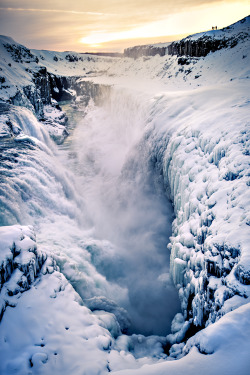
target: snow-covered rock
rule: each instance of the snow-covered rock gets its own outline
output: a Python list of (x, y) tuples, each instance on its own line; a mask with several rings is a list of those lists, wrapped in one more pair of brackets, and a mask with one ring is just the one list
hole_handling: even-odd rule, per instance
[(0, 312), (0, 318), (2, 318), (7, 305), (8, 306), (15, 306), (21, 293), (29, 289), (34, 282), (37, 276), (41, 270), (46, 259), (46, 255), (37, 249), (34, 230), (32, 227), (24, 227), (16, 225), (17, 226), (12, 226), (0, 227), (0, 272), (1, 276), (0, 291), (0, 299), (1, 303)]

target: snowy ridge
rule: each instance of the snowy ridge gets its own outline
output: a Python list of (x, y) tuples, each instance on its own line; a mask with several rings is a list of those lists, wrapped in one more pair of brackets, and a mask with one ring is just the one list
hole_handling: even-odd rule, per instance
[(214, 52), (224, 48), (233, 48), (241, 41), (249, 39), (250, 29), (250, 16), (249, 16), (239, 21), (232, 25), (227, 27), (220, 30), (212, 30), (205, 32), (200, 33), (189, 36), (177, 42), (174, 42), (168, 46), (168, 53), (171, 55), (177, 55), (181, 56), (185, 55), (198, 57), (205, 56), (211, 52)]
[(226, 27), (219, 30), (212, 30), (204, 32), (191, 35), (183, 40), (188, 39), (197, 40), (203, 37), (210, 37), (216, 39), (227, 39), (236, 38), (243, 39), (249, 37), (250, 27), (250, 16), (247, 16), (241, 20), (231, 25)]

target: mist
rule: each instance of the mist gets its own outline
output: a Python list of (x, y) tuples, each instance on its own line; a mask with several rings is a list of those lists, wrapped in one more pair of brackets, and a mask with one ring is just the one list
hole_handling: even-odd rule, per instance
[(85, 202), (87, 211), (93, 225), (93, 237), (100, 242), (89, 240), (80, 244), (91, 256), (91, 261), (98, 271), (108, 282), (121, 288), (124, 293), (116, 293), (109, 298), (127, 310), (131, 325), (128, 329), (128, 333), (135, 333), (165, 335), (170, 332), (171, 321), (180, 308), (178, 297), (169, 275), (169, 252), (167, 248), (173, 217), (173, 208), (165, 194), (159, 163), (155, 162), (153, 138), (147, 128), (149, 104), (146, 97), (120, 89), (113, 89), (109, 97), (101, 107), (96, 107), (91, 100), (84, 117), (80, 120), (74, 131), (67, 151), (69, 167), (76, 174), (78, 187)]
[(61, 271), (79, 294), (85, 304), (93, 311), (104, 310), (115, 314), (122, 331), (129, 334), (136, 333), (147, 335), (165, 335), (169, 333), (171, 322), (175, 314), (181, 310), (177, 292), (172, 283), (169, 272), (170, 255), (167, 247), (174, 215), (171, 203), (166, 197), (161, 168), (162, 164), (159, 145), (167, 140), (154, 140), (153, 127), (149, 122), (150, 114), (150, 101), (147, 96), (124, 89), (113, 88), (103, 104), (98, 106), (91, 100), (86, 108), (73, 109), (69, 103), (62, 107), (68, 114), (71, 134), (64, 144), (58, 147), (50, 140), (47, 132), (30, 111), (23, 108), (19, 120), (13, 107), (10, 112), (10, 121), (17, 131), (23, 131), (25, 135), (18, 136), (15, 141), (8, 139), (3, 143), (1, 166), (4, 170), (0, 200), (0, 222), (4, 225), (22, 224), (34, 226), (37, 234), (37, 242), (40, 248), (55, 259)]

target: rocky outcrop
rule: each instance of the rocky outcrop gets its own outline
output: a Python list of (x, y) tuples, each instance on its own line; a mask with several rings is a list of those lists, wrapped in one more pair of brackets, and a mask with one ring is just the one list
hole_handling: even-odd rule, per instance
[(162, 56), (166, 55), (168, 50), (166, 44), (163, 44), (163, 46), (147, 45), (137, 46), (128, 48), (124, 50), (124, 57), (128, 57), (136, 59), (137, 58), (144, 56), (153, 56), (158, 55)]
[(214, 38), (207, 36), (197, 39), (199, 40), (186, 39), (180, 40), (182, 41), (172, 43), (167, 49), (169, 55), (173, 55), (184, 56), (182, 55), (197, 57), (205, 57), (208, 53), (217, 51), (217, 50), (231, 46), (232, 47), (237, 44), (236, 41), (232, 40), (222, 39), (214, 39)]
[(38, 119), (42, 119), (44, 117), (44, 113), (43, 109), (44, 105), (51, 104), (52, 93), (51, 87), (50, 76), (45, 67), (41, 67), (35, 71), (30, 71), (32, 78), (31, 84), (18, 89), (16, 94), (11, 98), (10, 97), (10, 102), (15, 105), (21, 105), (33, 110), (38, 118)]
[(72, 87), (75, 91), (77, 95), (86, 106), (91, 98), (92, 99), (93, 99), (96, 104), (101, 104), (109, 95), (111, 89), (111, 85), (98, 84), (82, 79), (77, 79), (73, 84), (72, 82)]
[[(46, 67), (42, 66), (36, 66), (32, 68), (25, 68), (25, 72), (28, 73), (28, 80), (29, 84), (16, 86), (15, 94), (9, 98), (9, 103), (18, 106), (22, 106), (31, 110), (47, 129), (51, 137), (56, 143), (61, 144), (68, 135), (66, 126), (67, 122), (67, 118), (58, 104), (59, 101), (63, 101), (72, 100), (76, 104), (87, 105), (91, 97), (99, 103), (105, 95), (107, 88), (100, 85), (85, 81), (80, 76), (62, 76), (53, 74), (48, 72)], [(30, 59), (36, 63), (32, 54), (27, 48), (22, 46), (13, 44), (8, 44), (6, 48), (11, 55), (14, 61), (23, 65)], [(69, 53), (66, 57), (68, 61), (74, 61), (74, 55)], [(77, 104), (75, 100), (78, 96)]]
[(71, 100), (74, 99), (75, 95), (74, 91), (72, 91), (73, 86), (75, 86), (75, 82), (80, 78), (78, 77), (71, 77), (59, 76), (49, 73), (48, 72), (48, 77), (49, 81), (51, 98), (55, 99), (57, 101)]
[[(94, 84), (90, 81), (87, 81), (77, 76), (68, 76), (70, 77), (56, 75), (48, 72), (46, 67), (40, 67), (36, 72), (32, 72), (32, 79), (33, 83), (18, 90), (16, 94), (11, 99), (11, 104), (24, 106), (34, 111), (39, 120), (46, 121), (46, 115), (45, 106), (54, 105), (53, 99), (58, 102), (60, 101), (75, 100), (77, 96), (85, 99), (82, 101), (87, 105), (90, 98), (99, 103), (101, 102), (107, 92), (111, 88), (107, 85)], [(60, 110), (59, 105), (56, 109)]]
[(33, 62), (38, 63), (39, 61), (38, 57), (34, 56), (29, 49), (24, 46), (17, 44), (15, 44), (5, 43), (4, 46), (6, 50), (10, 53), (13, 60), (14, 61), (18, 63), (29, 63)]
[[(9, 102), (12, 104), (27, 107), (35, 113), (39, 120), (44, 118), (44, 106), (52, 104), (52, 99), (61, 100), (65, 100), (72, 99), (73, 95), (68, 89), (71, 84), (70, 80), (65, 77), (57, 77), (49, 73), (48, 72), (46, 67), (38, 65), (39, 61), (38, 57), (33, 54), (29, 49), (15, 42), (11, 43), (11, 39), (7, 38), (8, 42), (2, 43), (5, 49), (11, 57), (11, 60), (21, 66), (14, 69), (23, 70), (26, 77), (26, 81), (30, 84), (19, 83), (16, 87), (15, 94), (9, 98)], [(70, 54), (65, 57), (68, 61), (72, 61), (73, 58)], [(5, 76), (0, 78), (1, 83), (5, 83)], [(11, 63), (7, 64), (11, 67)]]

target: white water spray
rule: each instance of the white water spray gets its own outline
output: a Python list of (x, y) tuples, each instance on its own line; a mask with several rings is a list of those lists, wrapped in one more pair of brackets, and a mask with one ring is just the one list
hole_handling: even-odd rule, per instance
[[(97, 108), (91, 101), (85, 115), (76, 125), (69, 142), (58, 150), (53, 146), (46, 133), (28, 110), (24, 110), (18, 125), (27, 137), (20, 137), (20, 142), (10, 142), (17, 155), (16, 160), (11, 160), (11, 169), (6, 168), (5, 190), (1, 197), (2, 218), (3, 224), (21, 223), (35, 225), (38, 235), (38, 242), (43, 249), (54, 256), (62, 271), (86, 303), (92, 309), (104, 309), (115, 313), (124, 329), (131, 320), (130, 332), (164, 335), (169, 333), (172, 318), (180, 309), (177, 293), (171, 282), (169, 274), (169, 254), (166, 246), (170, 235), (173, 216), (171, 204), (165, 197), (162, 178), (155, 166), (155, 147), (150, 129), (146, 125), (148, 116), (149, 102), (146, 97), (123, 90), (113, 89), (103, 106)], [(13, 114), (11, 120), (16, 121)]]
[(149, 130), (146, 125), (149, 107), (149, 102), (147, 97), (120, 89), (113, 89), (110, 96), (102, 107), (96, 107), (91, 103), (84, 118), (77, 126), (73, 134), (72, 141), (68, 151), (70, 158), (69, 162), (78, 177), (78, 183), (94, 226), (94, 237), (101, 241), (109, 241), (104, 244), (91, 241), (82, 246), (91, 254), (91, 259), (97, 270), (110, 282), (122, 288), (127, 293), (111, 296), (115, 301), (128, 310), (132, 322), (131, 331), (147, 334), (166, 334), (170, 329), (170, 324), (174, 315), (179, 309), (178, 297), (169, 277), (169, 254), (166, 246), (170, 235), (173, 216), (172, 206), (165, 196), (161, 177), (155, 169), (154, 160), (155, 156)]

